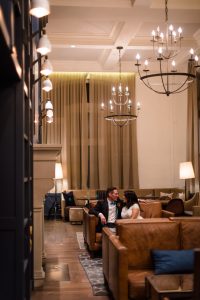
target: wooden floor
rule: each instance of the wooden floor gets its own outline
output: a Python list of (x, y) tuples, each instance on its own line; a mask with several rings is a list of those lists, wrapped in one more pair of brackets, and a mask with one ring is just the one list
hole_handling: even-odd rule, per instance
[(53, 220), (45, 221), (45, 236), (46, 266), (46, 279), (43, 287), (35, 289), (32, 293), (31, 300), (85, 300), (89, 299), (98, 300), (107, 300), (110, 298), (106, 296), (93, 296), (92, 289), (85, 273), (80, 263), (79, 262), (78, 255), (86, 251), (87, 250), (80, 250), (76, 237), (76, 232), (82, 231), (82, 225), (72, 225), (68, 222)]

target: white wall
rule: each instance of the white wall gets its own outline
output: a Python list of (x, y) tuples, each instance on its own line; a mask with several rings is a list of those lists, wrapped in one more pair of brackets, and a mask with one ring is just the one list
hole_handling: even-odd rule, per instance
[(186, 130), (187, 108), (187, 92), (183, 92), (179, 94), (167, 96), (158, 94), (148, 89), (137, 77), (136, 84), (136, 101), (141, 102), (141, 110), (137, 120), (138, 152), (139, 178), (140, 188), (180, 187), (184, 188), (184, 182), (179, 179), (179, 162), (186, 160)]

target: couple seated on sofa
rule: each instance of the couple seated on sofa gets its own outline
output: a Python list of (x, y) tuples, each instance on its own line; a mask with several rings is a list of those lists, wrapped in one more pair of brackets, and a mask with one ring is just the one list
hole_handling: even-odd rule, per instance
[(104, 200), (99, 200), (96, 205), (92, 208), (89, 210), (90, 214), (92, 214), (96, 215), (99, 219), (99, 221), (96, 229), (97, 233), (102, 231), (102, 227), (106, 226), (110, 228), (115, 228), (115, 223), (116, 219), (124, 218), (125, 219), (130, 218), (137, 219), (141, 219), (140, 212), (140, 207), (139, 203), (138, 198), (134, 191), (130, 191), (128, 190), (124, 192), (124, 201), (120, 200), (118, 191), (116, 187), (111, 187), (107, 189), (107, 198)]

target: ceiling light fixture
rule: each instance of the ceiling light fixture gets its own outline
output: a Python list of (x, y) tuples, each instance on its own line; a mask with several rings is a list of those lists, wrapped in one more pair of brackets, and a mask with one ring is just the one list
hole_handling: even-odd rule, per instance
[(43, 34), (41, 38), (40, 37), (39, 41), (36, 51), (42, 55), (45, 55), (49, 53), (50, 51), (51, 53), (51, 44), (47, 36), (46, 31), (47, 30), (43, 30)]
[(30, 14), (38, 18), (40, 18), (50, 14), (50, 8), (49, 1), (47, 0), (32, 0), (31, 3), (31, 8), (29, 12), (30, 12)]
[(103, 101), (101, 104), (101, 110), (104, 111), (107, 109), (108, 114), (104, 117), (106, 121), (107, 120), (110, 121), (115, 125), (122, 127), (125, 125), (128, 125), (129, 122), (136, 119), (138, 115), (138, 113), (140, 109), (140, 104), (138, 101), (136, 111), (138, 112), (134, 115), (133, 110), (132, 100), (130, 99), (130, 95), (128, 86), (123, 86), (121, 78), (121, 51), (123, 48), (121, 45), (116, 48), (119, 52), (119, 83), (117, 87), (113, 86), (111, 92), (111, 98), (108, 103), (107, 108), (104, 103)]
[(144, 68), (142, 74), (141, 67), (140, 56), (138, 53), (136, 56), (136, 66), (141, 80), (148, 88), (155, 92), (159, 94), (165, 94), (168, 96), (171, 94), (180, 93), (188, 88), (188, 84), (196, 78), (195, 74), (192, 70), (192, 65), (199, 68), (198, 61), (198, 57), (194, 55), (194, 51), (192, 48), (190, 51), (190, 57), (188, 60), (189, 64), (189, 68), (187, 72), (177, 72), (175, 57), (179, 54), (183, 37), (182, 33), (182, 29), (180, 26), (176, 32), (173, 26), (168, 24), (168, 9), (167, 5), (168, 1), (165, 0), (165, 14), (166, 32), (162, 31), (160, 27), (157, 27), (157, 29), (152, 31), (152, 38), (151, 40), (153, 49), (154, 57), (152, 60), (158, 62), (159, 67), (159, 71), (156, 73), (150, 73), (148, 60), (144, 60)]

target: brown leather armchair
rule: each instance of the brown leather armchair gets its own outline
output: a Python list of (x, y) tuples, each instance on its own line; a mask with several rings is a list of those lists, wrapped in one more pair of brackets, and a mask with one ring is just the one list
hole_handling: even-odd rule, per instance
[(84, 240), (91, 255), (92, 257), (94, 254), (94, 253), (100, 250), (102, 245), (102, 234), (100, 233), (96, 233), (96, 226), (98, 223), (98, 219), (95, 215), (89, 214), (89, 209), (85, 207), (84, 209), (83, 207), (83, 232)]

